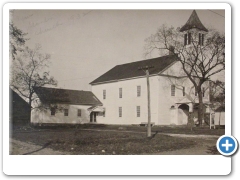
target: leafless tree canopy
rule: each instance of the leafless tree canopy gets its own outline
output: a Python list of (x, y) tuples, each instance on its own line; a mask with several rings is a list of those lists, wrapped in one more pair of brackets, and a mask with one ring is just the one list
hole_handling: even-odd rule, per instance
[[(182, 68), (186, 75), (190, 80), (193, 84), (198, 93), (199, 103), (199, 113), (202, 111), (203, 104), (202, 103), (202, 87), (203, 83), (207, 81), (214, 75), (224, 70), (225, 68), (225, 35), (221, 34), (215, 30), (210, 29), (208, 33), (204, 33), (204, 39), (199, 40), (200, 38), (199, 31), (196, 29), (192, 29), (187, 32), (183, 33), (179, 32), (180, 28), (168, 27), (164, 25), (157, 30), (157, 32), (146, 39), (145, 52), (145, 57), (151, 56), (152, 54), (157, 52), (161, 55), (165, 54), (170, 52), (178, 57), (178, 61), (182, 64)], [(190, 42), (187, 46), (184, 42), (184, 34), (191, 34), (189, 42)], [(202, 117), (202, 113), (198, 115), (200, 120)]]
[(34, 90), (34, 87), (41, 87), (47, 85), (57, 85), (57, 81), (52, 77), (50, 75), (47, 69), (50, 62), (50, 55), (48, 54), (44, 54), (40, 52), (41, 48), (41, 47), (38, 43), (34, 49), (27, 47), (20, 53), (18, 55), (11, 65), (11, 69), (10, 86), (18, 93), (24, 98), (28, 101), (29, 105), (32, 105), (32, 103), (35, 99), (36, 98)]

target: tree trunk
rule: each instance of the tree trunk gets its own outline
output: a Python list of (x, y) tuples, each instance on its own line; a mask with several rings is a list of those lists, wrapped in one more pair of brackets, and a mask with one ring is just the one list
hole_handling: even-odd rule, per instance
[(30, 127), (31, 123), (31, 117), (32, 103), (32, 99), (30, 97), (29, 101), (28, 105), (29, 103), (29, 120), (28, 124)]
[(198, 93), (199, 104), (198, 109), (198, 117), (199, 125), (202, 126), (203, 114), (203, 98), (201, 88), (199, 88)]

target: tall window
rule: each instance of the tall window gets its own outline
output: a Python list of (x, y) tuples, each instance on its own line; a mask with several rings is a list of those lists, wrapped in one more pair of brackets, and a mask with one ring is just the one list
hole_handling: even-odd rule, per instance
[(136, 110), (137, 112), (137, 117), (140, 117), (140, 106), (137, 106)]
[(141, 86), (137, 86), (137, 97), (140, 97), (141, 95)]
[(205, 88), (203, 86), (202, 91), (202, 95), (204, 98), (205, 92)]
[(122, 88), (119, 88), (119, 98), (122, 98)]
[(106, 107), (103, 112), (103, 117), (107, 116), (106, 115)]
[(171, 96), (175, 96), (175, 85), (171, 85)]
[(199, 45), (203, 46), (204, 44), (204, 34), (199, 33), (199, 42), (198, 40), (199, 44)]
[(188, 33), (184, 35), (184, 45), (192, 44), (191, 43), (191, 33)]
[(119, 107), (119, 117), (122, 117), (122, 107)]
[(56, 112), (56, 109), (55, 108), (51, 108), (51, 115), (54, 116)]
[(106, 99), (106, 90), (103, 90), (103, 99)]
[(185, 87), (183, 87), (183, 91), (181, 92), (183, 92), (183, 96), (185, 96)]
[(64, 116), (68, 116), (68, 109), (64, 109)]
[(80, 117), (81, 117), (81, 109), (78, 109), (78, 111), (77, 116)]

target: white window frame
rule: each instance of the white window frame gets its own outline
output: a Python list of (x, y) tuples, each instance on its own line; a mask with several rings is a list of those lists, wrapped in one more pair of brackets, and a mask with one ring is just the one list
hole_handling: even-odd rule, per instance
[(137, 86), (137, 97), (141, 97), (141, 86)]
[(103, 99), (106, 99), (106, 90), (103, 90)]
[[(80, 109), (77, 110), (77, 116), (80, 117), (82, 116), (82, 110)], [(81, 114), (79, 115), (79, 114)], [(80, 112), (80, 113), (79, 112)]]
[(64, 109), (64, 116), (69, 116), (69, 109)]
[(122, 107), (117, 108), (119, 109), (119, 117), (122, 117)]
[(176, 86), (175, 85), (171, 85), (171, 96), (176, 96)]
[(123, 97), (123, 93), (121, 92), (123, 92), (122, 88), (119, 88), (119, 98), (122, 98)]
[(140, 106), (136, 106), (136, 111), (137, 115), (136, 113), (137, 117), (141, 117), (141, 107)]

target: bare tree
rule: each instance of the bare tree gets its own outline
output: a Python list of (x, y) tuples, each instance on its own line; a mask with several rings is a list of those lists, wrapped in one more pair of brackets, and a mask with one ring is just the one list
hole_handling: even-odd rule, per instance
[(35, 87), (42, 87), (46, 85), (52, 85), (56, 86), (57, 82), (53, 77), (49, 75), (49, 71), (47, 71), (49, 63), (50, 63), (50, 55), (48, 54), (44, 54), (40, 52), (41, 48), (41, 47), (38, 43), (35, 48), (31, 49), (27, 47), (20, 53), (18, 55), (14, 61), (12, 62), (11, 69), (10, 86), (21, 96), (27, 101), (31, 108), (33, 102), (37, 97), (35, 93)]
[(160, 53), (161, 55), (165, 53), (171, 52), (171, 54), (175, 55), (182, 66), (182, 69), (195, 88), (198, 96), (199, 105), (198, 110), (198, 120), (200, 125), (202, 124), (203, 114), (203, 97), (202, 86), (204, 82), (209, 81), (212, 76), (224, 70), (225, 68), (225, 36), (216, 31), (212, 29), (206, 34), (205, 41), (199, 42), (199, 32), (197, 29), (189, 31), (191, 34), (189, 42), (192, 42), (187, 45), (184, 42), (184, 34), (179, 31), (180, 28), (168, 27), (164, 25), (157, 30), (157, 32), (146, 39), (146, 44), (145, 48), (147, 57), (156, 52)]

